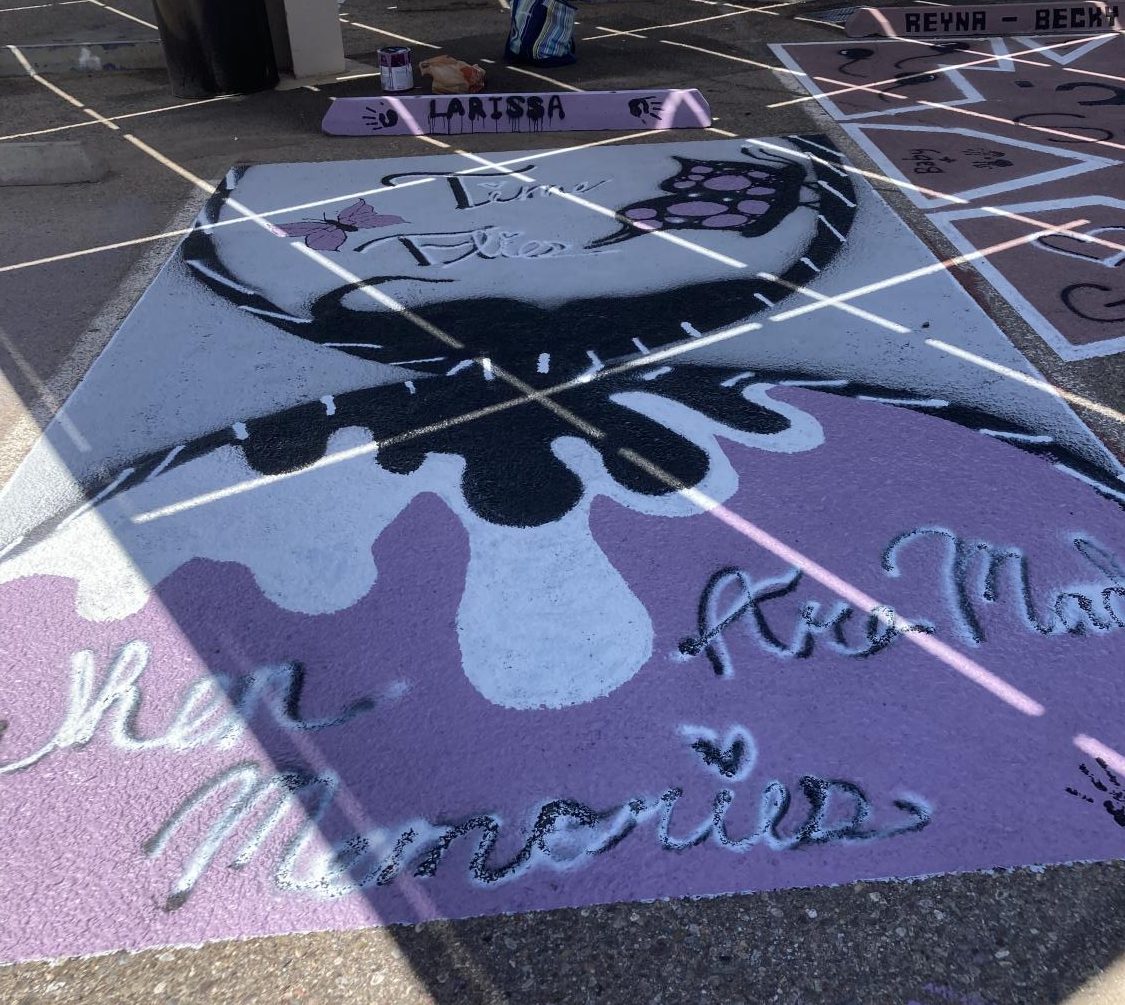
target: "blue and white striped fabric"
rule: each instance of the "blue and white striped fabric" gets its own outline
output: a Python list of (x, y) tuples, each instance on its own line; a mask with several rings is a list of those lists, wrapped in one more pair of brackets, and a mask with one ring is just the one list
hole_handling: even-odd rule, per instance
[(511, 31), (505, 54), (509, 61), (540, 66), (559, 66), (575, 62), (574, 26), (576, 7), (563, 0), (512, 0), (512, 12)]

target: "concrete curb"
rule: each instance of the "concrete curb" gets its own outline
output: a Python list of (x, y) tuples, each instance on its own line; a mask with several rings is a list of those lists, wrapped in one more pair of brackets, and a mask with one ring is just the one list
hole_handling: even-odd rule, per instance
[(0, 47), (0, 77), (27, 76), (27, 71), (11, 49), (17, 48), (31, 65), (35, 72), (48, 74), (71, 73), (93, 73), (107, 71), (127, 71), (161, 69), (166, 65), (159, 40), (139, 41), (64, 43)]
[(105, 176), (107, 169), (80, 141), (56, 141), (48, 142), (0, 143), (0, 186), (31, 185), (53, 185), (94, 182)]

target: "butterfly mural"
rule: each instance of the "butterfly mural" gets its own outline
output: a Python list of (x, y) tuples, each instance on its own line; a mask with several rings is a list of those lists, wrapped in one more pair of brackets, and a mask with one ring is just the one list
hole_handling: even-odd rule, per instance
[(753, 162), (699, 161), (676, 156), (680, 171), (659, 185), (667, 195), (634, 203), (620, 210), (617, 216), (627, 221), (619, 232), (593, 242), (588, 248), (599, 248), (618, 243), (654, 230), (682, 229), (733, 230), (748, 238), (764, 235), (801, 204), (801, 192), (805, 179), (805, 169), (790, 161), (778, 159), (776, 166), (760, 158)]
[(404, 218), (390, 214), (380, 214), (361, 197), (356, 202), (339, 213), (336, 220), (331, 220), (326, 216), (321, 220), (305, 220), (279, 224), (278, 229), (286, 237), (303, 237), (306, 246), (315, 251), (338, 251), (346, 241), (348, 234), (363, 230), (380, 228), (407, 222)]
[[(344, 611), (368, 593), (374, 583), (370, 548), (419, 495), (436, 495), (465, 530), (469, 553), (457, 630), (464, 674), (488, 701), (509, 708), (560, 707), (592, 700), (638, 673), (653, 645), (652, 625), (642, 601), (608, 558), (591, 525), (592, 504), (599, 495), (649, 515), (684, 515), (685, 487), (725, 497), (739, 483), (719, 440), (770, 453), (797, 453), (820, 448), (824, 433), (813, 414), (768, 392), (775, 386), (813, 386), (822, 393), (891, 403), (999, 435), (1061, 467), (1111, 498), (1120, 498), (1114, 475), (1029, 426), (964, 405), (903, 396), (900, 389), (843, 379), (816, 360), (775, 369), (717, 360), (655, 365), (654, 355), (768, 312), (835, 263), (851, 234), (859, 198), (840, 154), (820, 135), (790, 138), (793, 159), (748, 150), (705, 161), (676, 158), (675, 173), (640, 191), (645, 202), (616, 202), (618, 218), (640, 206), (682, 201), (763, 200), (765, 211), (729, 225), (740, 237), (798, 215), (805, 218), (768, 258), (776, 272), (710, 270), (689, 283), (573, 293), (560, 305), (506, 286), (480, 285), (461, 297), (424, 299), (426, 328), (405, 311), (356, 309), (351, 281), (311, 296), (294, 315), (246, 283), (238, 257), (224, 257), (213, 233), (232, 191), (252, 168), (230, 174), (180, 248), (180, 260), (210, 292), (292, 338), (391, 367), (368, 386), (342, 383), (334, 393), (277, 408), (248, 408), (235, 422), (167, 440), (95, 473), (82, 486), (86, 500), (60, 507), (44, 520), (35, 512), (15, 539), (0, 540), (0, 583), (33, 573), (82, 576), (96, 565), (74, 541), (101, 542), (87, 527), (110, 527), (123, 560), (112, 571), (129, 589), (89, 588), (91, 620), (127, 617), (146, 603), (153, 584), (197, 557), (238, 563), (253, 571), (274, 604), (307, 614)], [(512, 623), (550, 625), (560, 595), (585, 647), (543, 646), (539, 631), (511, 632), (507, 623), (472, 614), (471, 607), (507, 582), (500, 606), (515, 612)], [(333, 542), (303, 554), (296, 567), (261, 534), (217, 535), (219, 498), (249, 507), (223, 526), (259, 525)], [(582, 580), (557, 587), (559, 565), (583, 569)], [(515, 398), (501, 372), (539, 393)], [(510, 409), (549, 394), (556, 407)], [(459, 344), (435, 343), (433, 330), (456, 331)], [(316, 493), (328, 503), (322, 508), (293, 504)], [(365, 287), (403, 277), (363, 274)], [(536, 682), (506, 667), (538, 667)], [(364, 472), (337, 464), (362, 455)], [(590, 651), (619, 653), (619, 657), (591, 661)], [(341, 221), (358, 230), (351, 206)], [(197, 497), (196, 484), (221, 486)], [(802, 147), (818, 154), (797, 161)], [(241, 262), (253, 252), (244, 239)]]

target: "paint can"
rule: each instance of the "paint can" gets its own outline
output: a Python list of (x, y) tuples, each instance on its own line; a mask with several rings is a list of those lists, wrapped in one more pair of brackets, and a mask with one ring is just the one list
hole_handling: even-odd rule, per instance
[(403, 92), (414, 88), (414, 77), (410, 48), (405, 46), (389, 46), (378, 49), (378, 55), (381, 83), (384, 92)]

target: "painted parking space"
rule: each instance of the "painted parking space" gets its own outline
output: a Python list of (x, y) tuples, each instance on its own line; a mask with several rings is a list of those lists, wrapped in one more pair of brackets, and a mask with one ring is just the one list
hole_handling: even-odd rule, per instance
[(1071, 223), (1070, 233), (1008, 246), (1003, 253), (973, 258), (973, 265), (1065, 361), (1115, 355), (1125, 350), (1125, 293), (1119, 268), (1125, 255), (1125, 207), (1116, 194), (1125, 190), (1125, 80), (1120, 73), (1125, 41), (1117, 32), (1088, 38), (1041, 36), (929, 42), (871, 39), (772, 46), (789, 71), (904, 190), (964, 255), (1001, 245), (1022, 233), (1009, 214), (1032, 216), (1054, 225)]
[(1119, 856), (1124, 815), (1118, 769), (1125, 695), (1115, 681), (1125, 635), (1125, 544), (1120, 467), (822, 134), (757, 140), (257, 167), (235, 170), (9, 485), (0, 512), (3, 690), (4, 900), (26, 923), (4, 933), (3, 958), (16, 960), (231, 937)]

